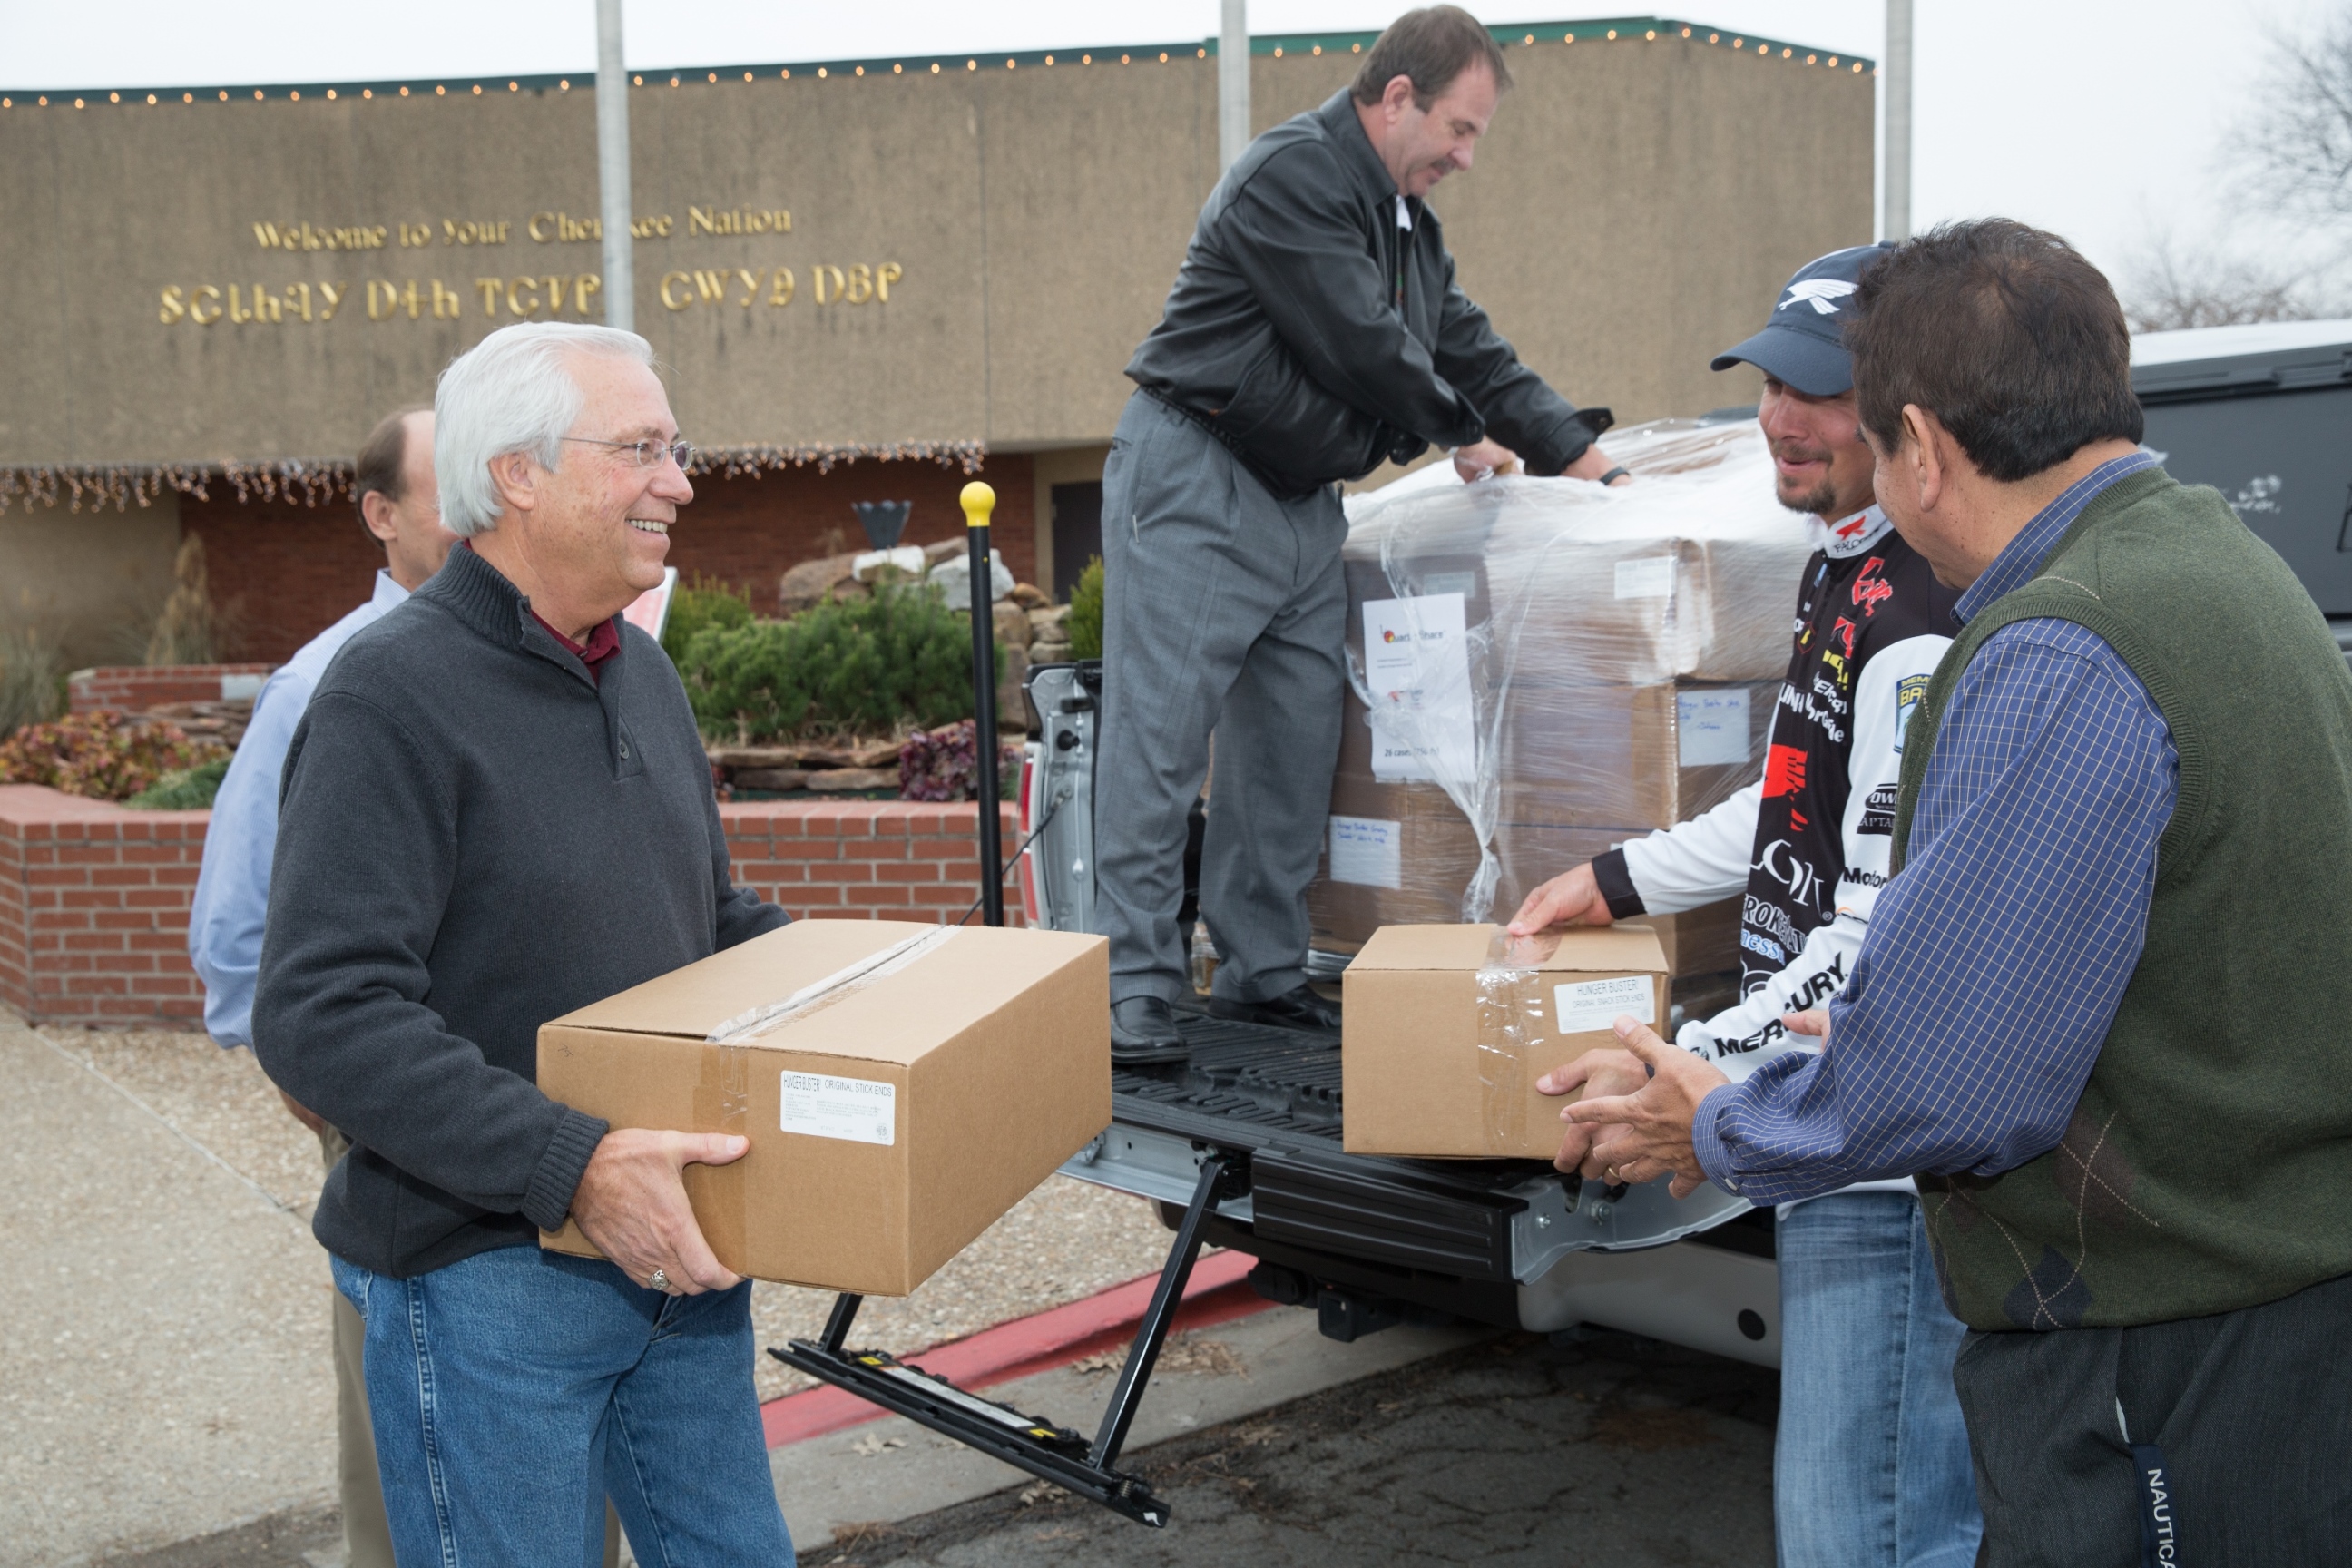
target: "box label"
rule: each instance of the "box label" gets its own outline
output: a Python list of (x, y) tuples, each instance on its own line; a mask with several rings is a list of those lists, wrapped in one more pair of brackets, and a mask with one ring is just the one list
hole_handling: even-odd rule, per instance
[(1676, 693), (1678, 754), (1680, 767), (1747, 763), (1751, 760), (1749, 693), (1743, 689), (1685, 689)]
[(1619, 600), (1670, 596), (1673, 591), (1675, 559), (1670, 553), (1620, 561), (1614, 564), (1614, 597)]
[(1374, 778), (1382, 782), (1433, 782), (1465, 786), (1476, 776), (1476, 742), (1464, 595), (1456, 592), (1364, 603), (1364, 682), (1370, 700)]
[(1554, 989), (1557, 1032), (1561, 1035), (1611, 1029), (1617, 1016), (1630, 1015), (1643, 1024), (1655, 1026), (1654, 988), (1650, 977), (1635, 975), (1559, 984)]
[(1332, 881), (1396, 889), (1402, 889), (1401, 843), (1402, 827), (1399, 821), (1335, 815), (1329, 818), (1329, 877)]
[(782, 1074), (781, 1117), (782, 1131), (887, 1146), (895, 1142), (895, 1087), (892, 1083), (786, 1070)]

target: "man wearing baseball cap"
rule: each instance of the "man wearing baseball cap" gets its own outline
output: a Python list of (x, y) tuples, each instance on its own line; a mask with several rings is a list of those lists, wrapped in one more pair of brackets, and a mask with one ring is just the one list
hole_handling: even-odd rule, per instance
[[(1806, 518), (1814, 548), (1799, 593), (1791, 661), (1775, 712), (1763, 778), (1708, 814), (1624, 845), (1536, 889), (1511, 922), (1514, 932), (1678, 911), (1742, 893), (1743, 1000), (1710, 1019), (1685, 1023), (1675, 1042), (1739, 1080), (1773, 1056), (1819, 1047), (1817, 1037), (1790, 1034), (1780, 1016), (1821, 1005), (1845, 983), (1888, 872), (1904, 723), (1954, 634), (1954, 599), (1874, 503), (1874, 457), (1863, 439), (1849, 356), (1841, 340), (1843, 304), (1885, 247), (1843, 248), (1801, 268), (1778, 297), (1761, 331), (1711, 362), (1717, 372), (1746, 362), (1765, 374), (1759, 420), (1770, 446), (1780, 501)], [(1965, 1567), (1974, 1561), (1981, 1526), (1951, 1368), (1964, 1330), (1942, 1300), (1912, 1183), (1870, 1182), (1778, 1210), (1783, 1392), (1776, 1451), (1775, 1510), (1781, 1568)], [(1595, 1096), (1629, 1092), (1646, 1074), (1629, 1053), (1592, 1073)]]

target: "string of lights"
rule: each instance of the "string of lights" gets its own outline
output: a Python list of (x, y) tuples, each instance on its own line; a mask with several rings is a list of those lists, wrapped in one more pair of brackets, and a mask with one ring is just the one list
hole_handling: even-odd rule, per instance
[[(209, 501), (213, 483), (226, 484), (240, 504), (282, 502), (311, 508), (352, 500), (352, 462), (345, 458), (280, 458), (200, 463), (105, 463), (0, 466), (0, 516), (20, 501), (27, 509), (62, 505), (70, 512), (149, 507), (167, 490)], [(982, 470), (987, 453), (983, 441), (901, 441), (873, 445), (854, 443), (764, 444), (698, 448), (691, 474), (754, 479), (794, 468), (814, 468), (821, 474), (857, 461), (932, 462), (972, 474)]]
[[(1106, 48), (834, 60), (816, 63), (775, 63), (632, 73), (635, 88), (713, 87), (803, 79), (931, 77), (1034, 68), (1160, 65), (1215, 58), (1216, 38), (1195, 44), (1113, 46)], [(547, 74), (420, 82), (382, 81), (122, 89), (102, 91), (0, 92), (0, 110), (247, 103), (269, 100), (395, 102), (410, 99), (467, 100), (504, 94), (564, 92), (593, 88), (593, 72), (578, 76)], [(1635, 16), (1489, 28), (1499, 44), (1518, 47), (1619, 42), (1686, 42), (1851, 74), (1876, 74), (1874, 62), (1783, 40), (1727, 31), (1670, 18)], [(1251, 54), (1282, 60), (1360, 54), (1378, 37), (1373, 32), (1321, 35), (1260, 35), (1251, 38)]]

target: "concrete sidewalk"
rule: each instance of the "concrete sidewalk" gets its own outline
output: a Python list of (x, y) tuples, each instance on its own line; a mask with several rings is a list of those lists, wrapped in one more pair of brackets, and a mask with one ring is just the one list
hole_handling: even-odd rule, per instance
[(0, 1212), (0, 1564), (67, 1565), (215, 1531), (279, 1511), (329, 1503), (335, 1461), (328, 1269), (303, 1217), (217, 1161), (96, 1071), (7, 1015), (0, 1016), (0, 1173), (9, 1194)]

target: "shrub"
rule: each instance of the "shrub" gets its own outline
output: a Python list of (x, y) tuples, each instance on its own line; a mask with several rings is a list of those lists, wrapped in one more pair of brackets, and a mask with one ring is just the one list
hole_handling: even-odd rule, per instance
[(218, 658), (225, 627), (211, 600), (204, 544), (200, 536), (191, 533), (183, 540), (174, 562), (174, 587), (164, 603), (150, 634), (144, 652), (144, 663), (150, 666), (214, 663)]
[(1099, 659), (1102, 656), (1104, 613), (1104, 567), (1101, 556), (1091, 557), (1071, 592), (1069, 615), (1066, 622), (1073, 659)]
[(229, 764), (229, 756), (222, 755), (191, 768), (166, 773), (154, 784), (131, 796), (124, 804), (134, 808), (175, 810), (202, 809), (212, 807)]
[(11, 734), (23, 725), (48, 721), (65, 710), (64, 672), (57, 649), (30, 628), (16, 627), (0, 634), (0, 739)]
[(928, 729), (972, 713), (969, 621), (949, 610), (936, 595), (918, 587), (885, 587), (869, 599), (823, 603), (789, 619), (704, 628), (688, 644), (679, 667), (698, 719), (707, 734), (753, 742), (833, 735), (887, 734), (907, 724)]
[(661, 642), (673, 662), (683, 668), (686, 649), (698, 632), (710, 627), (735, 628), (749, 625), (752, 618), (748, 590), (739, 590), (715, 579), (706, 579), (698, 574), (691, 585), (682, 582), (675, 591)]
[(147, 789), (170, 773), (190, 770), (210, 762), (226, 760), (228, 749), (212, 742), (195, 741), (173, 724), (155, 722), (127, 723), (119, 713), (104, 711), (69, 716), (49, 723), (26, 726), (0, 745), (0, 783), (41, 784), (84, 797), (121, 802)]
[[(978, 780), (976, 724), (969, 718), (949, 725), (914, 734), (903, 744), (899, 753), (900, 799), (925, 802), (954, 802), (976, 800)], [(999, 792), (1002, 798), (1013, 798), (1020, 769), (1020, 746), (1016, 744), (1000, 747)]]

